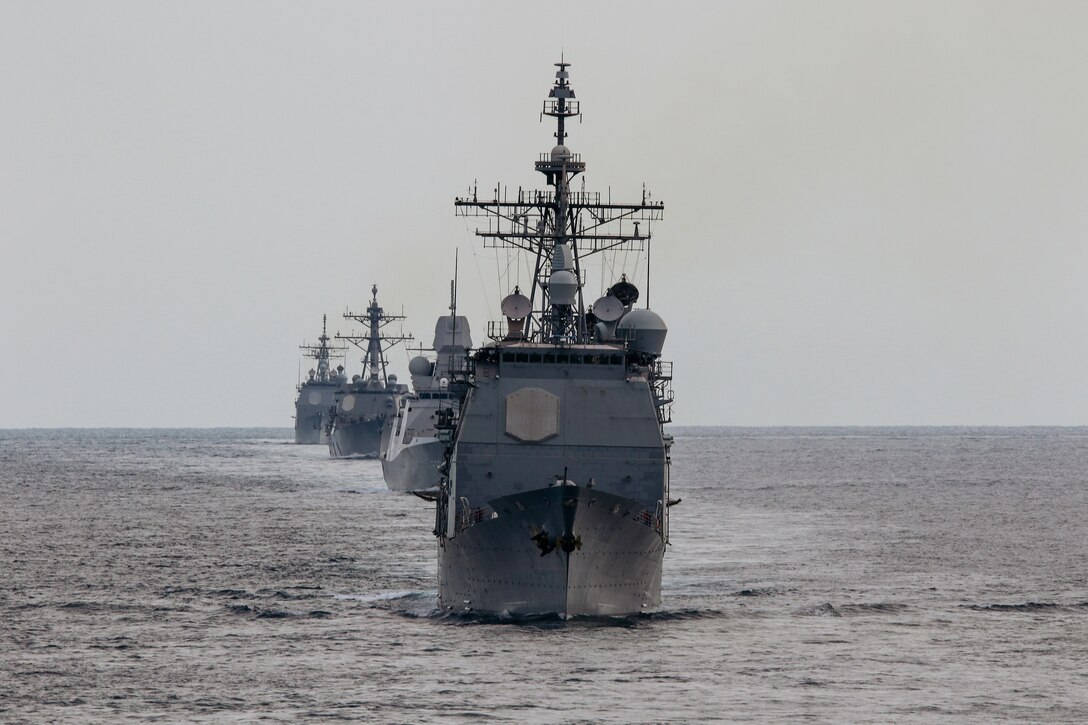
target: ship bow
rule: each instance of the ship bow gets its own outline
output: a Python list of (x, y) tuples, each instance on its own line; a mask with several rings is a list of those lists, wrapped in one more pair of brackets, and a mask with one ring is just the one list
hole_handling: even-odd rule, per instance
[(494, 499), (481, 507), (462, 511), (457, 534), (445, 540), (440, 549), (440, 604), (451, 611), (471, 611), (516, 616), (556, 614), (564, 617), (630, 615), (659, 606), (663, 544), (659, 522), (636, 501), (582, 486), (558, 485)]

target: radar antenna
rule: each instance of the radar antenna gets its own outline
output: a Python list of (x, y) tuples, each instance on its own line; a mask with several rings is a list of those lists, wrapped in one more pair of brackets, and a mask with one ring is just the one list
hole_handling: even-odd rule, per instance
[(331, 377), (331, 370), (330, 353), (347, 351), (347, 347), (342, 345), (329, 345), (330, 338), (327, 334), (327, 315), (323, 315), (323, 328), (317, 344), (312, 345), (305, 343), (298, 348), (304, 353), (304, 357), (313, 358), (317, 363), (317, 369), (313, 373), (312, 379), (318, 382), (329, 382)]
[(603, 251), (648, 251), (652, 223), (663, 218), (664, 205), (644, 192), (640, 201), (615, 204), (607, 194), (570, 189), (570, 180), (585, 171), (585, 163), (565, 145), (568, 134), (566, 120), (580, 115), (580, 105), (571, 86), (568, 68), (572, 65), (560, 57), (553, 85), (541, 110), (541, 121), (545, 115), (556, 120), (556, 146), (537, 160), (534, 168), (545, 176), (548, 190), (511, 190), (497, 184), (492, 200), (480, 199), (474, 184), (471, 198), (455, 198), (455, 210), (459, 216), (482, 218), (475, 234), (484, 240), (484, 247), (520, 249), (535, 257), (532, 287), (528, 296), (530, 308), (537, 311), (525, 317), (524, 339), (563, 345), (590, 341), (593, 331), (586, 327), (582, 278), (582, 259)]
[(375, 283), (372, 287), (372, 299), (364, 314), (358, 314), (348, 311), (344, 313), (343, 317), (357, 322), (366, 326), (367, 332), (363, 335), (342, 335), (337, 333), (336, 338), (348, 341), (364, 351), (363, 363), (364, 369), (368, 370), (370, 383), (379, 383), (383, 386), (387, 385), (387, 361), (384, 353), (398, 343), (413, 340), (412, 334), (389, 335), (382, 332), (383, 327), (396, 320), (405, 320), (405, 315), (387, 314), (377, 301), (377, 287)]

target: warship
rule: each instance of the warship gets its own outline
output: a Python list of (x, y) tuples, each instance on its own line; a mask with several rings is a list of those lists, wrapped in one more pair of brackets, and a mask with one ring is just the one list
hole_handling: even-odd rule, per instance
[(366, 326), (366, 333), (362, 335), (336, 335), (336, 339), (346, 340), (364, 351), (363, 363), (364, 375), (354, 376), (338, 398), (328, 426), (328, 443), (330, 455), (337, 458), (348, 457), (375, 458), (379, 457), (383, 426), (396, 412), (400, 398), (408, 392), (408, 386), (398, 383), (396, 375), (387, 374), (386, 351), (395, 344), (413, 339), (411, 335), (389, 335), (382, 331), (392, 321), (405, 319), (402, 315), (387, 314), (377, 301), (377, 286), (373, 284), (371, 301), (363, 315), (347, 312), (342, 316)]
[[(469, 197), (454, 199), (457, 215), (480, 218), (475, 232), (486, 248), (506, 248), (522, 254), (533, 279), (527, 296), (517, 287), (501, 301), (504, 319), (490, 323), (490, 343), (470, 353), (464, 376), (454, 375), (448, 387), (460, 397), (459, 413), (438, 422), (439, 437), (448, 441), (443, 480), (435, 493), (438, 548), (438, 603), (442, 610), (508, 616), (603, 616), (635, 614), (659, 607), (663, 558), (668, 539), (670, 498), (670, 436), (663, 430), (672, 413), (672, 365), (660, 359), (667, 329), (660, 316), (648, 308), (651, 224), (662, 218), (664, 207), (643, 189), (641, 201), (622, 203), (598, 192), (572, 189), (572, 180), (586, 169), (584, 161), (566, 146), (566, 122), (581, 113), (563, 61), (541, 113), (556, 121), (555, 146), (534, 164), (550, 188), (534, 191), (495, 188), (493, 199), (483, 201), (473, 186)], [(637, 307), (640, 292), (631, 279), (617, 275), (631, 258), (645, 258), (645, 267), (631, 267), (632, 277), (645, 282), (645, 307)], [(586, 289), (585, 273), (594, 254), (604, 279), (599, 290)], [(589, 306), (585, 295), (596, 290), (601, 295)]]
[(302, 344), (300, 348), (306, 356), (316, 361), (316, 369), (311, 368), (308, 372), (308, 379), (297, 385), (298, 395), (295, 402), (295, 444), (314, 444), (327, 443), (326, 429), (331, 420), (331, 412), (336, 403), (337, 393), (348, 383), (343, 366), (331, 367), (330, 353), (346, 351), (346, 346), (329, 345), (330, 339), (327, 334), (327, 317), (323, 315), (323, 329), (316, 345)]
[(436, 488), (441, 477), (440, 473), (445, 457), (445, 443), (438, 438), (437, 424), (440, 415), (455, 416), (459, 407), (458, 397), (449, 390), (449, 382), (455, 375), (464, 378), (466, 355), (473, 343), (467, 318), (456, 314), (456, 287), (451, 283), (451, 314), (440, 316), (436, 322), (432, 349), (435, 355), (434, 361), (420, 354), (408, 361), (414, 394), (400, 398), (397, 413), (384, 430), (380, 456), (385, 482), (391, 490), (403, 492)]

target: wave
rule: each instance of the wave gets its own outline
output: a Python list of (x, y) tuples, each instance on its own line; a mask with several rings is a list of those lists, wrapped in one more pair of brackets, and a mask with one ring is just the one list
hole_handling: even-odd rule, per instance
[(517, 615), (470, 612), (451, 612), (432, 607), (428, 612), (412, 611), (398, 612), (406, 617), (427, 619), (444, 624), (465, 626), (478, 625), (499, 625), (546, 629), (575, 627), (596, 628), (633, 628), (663, 622), (708, 620), (734, 616), (722, 610), (689, 608), (673, 610), (661, 610), (630, 615), (582, 615), (563, 617), (556, 613)]
[(141, 604), (102, 602), (91, 602), (82, 600), (78, 600), (57, 605), (60, 609), (85, 613), (126, 612), (124, 613), (137, 612), (153, 609), (150, 606)]
[(219, 596), (225, 596), (233, 598), (253, 598), (256, 596), (245, 590), (225, 588), (213, 591), (209, 593)]
[(245, 589), (229, 588), (208, 589), (196, 587), (167, 587), (162, 590), (164, 597), (179, 594), (198, 597), (203, 597), (254, 600), (262, 599), (295, 600), (311, 599), (324, 596), (321, 585), (296, 585), (277, 589), (265, 588), (253, 592)]
[(263, 609), (257, 611), (256, 618), (261, 619), (276, 619), (297, 617), (301, 615), (297, 613), (285, 610)]
[(631, 628), (636, 626), (640, 617), (649, 615), (623, 616), (580, 616), (565, 618), (556, 613), (521, 615), (498, 614), (474, 612), (452, 612), (435, 609), (424, 617), (443, 624), (459, 626), (498, 625), (542, 629), (554, 629), (572, 627), (612, 627)]
[(241, 598), (251, 599), (258, 598), (258, 595), (243, 589), (229, 588), (210, 589), (199, 587), (174, 587), (168, 586), (162, 588), (161, 592), (163, 596), (169, 596), (184, 595), (200, 597), (227, 597), (236, 599)]
[(803, 616), (817, 616), (840, 617), (844, 615), (829, 602), (824, 603), (797, 610), (797, 614)]
[(294, 619), (303, 618), (326, 619), (336, 616), (331, 612), (322, 610), (314, 610), (306, 612), (298, 612), (284, 609), (266, 608), (244, 604), (235, 604), (225, 607), (230, 613), (254, 619)]
[(314, 590), (320, 589), (320, 587), (288, 587), (288, 589), (303, 589), (305, 593), (292, 593), (281, 590), (259, 590), (258, 594), (264, 597), (268, 597), (280, 600), (301, 600), (312, 599), (315, 597)]
[(759, 588), (743, 589), (738, 591), (733, 595), (740, 597), (753, 597), (772, 596), (779, 595), (783, 593), (781, 590), (771, 587)]
[(886, 602), (841, 604), (836, 606), (829, 602), (818, 604), (796, 610), (795, 614), (802, 616), (815, 616), (842, 617), (897, 613), (911, 610), (909, 606), (904, 604)]
[(398, 591), (383, 592), (370, 594), (341, 594), (333, 595), (333, 598), (339, 600), (356, 601), (364, 603), (372, 603), (393, 601), (412, 598), (420, 597), (428, 593), (414, 590), (402, 590)]
[(841, 605), (837, 610), (845, 616), (853, 615), (878, 614), (894, 613), (908, 611), (910, 607), (904, 604), (884, 602), (879, 602), (875, 603), (865, 603)]
[(1002, 603), (982, 604), (960, 605), (964, 608), (975, 611), (990, 612), (1027, 612), (1083, 610), (1088, 610), (1088, 601), (1075, 603), (1031, 602), (1008, 604)]

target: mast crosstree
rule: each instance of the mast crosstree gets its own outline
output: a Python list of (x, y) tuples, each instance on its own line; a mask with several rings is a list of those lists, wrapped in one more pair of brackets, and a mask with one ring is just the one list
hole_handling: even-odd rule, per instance
[(519, 187), (515, 193), (497, 184), (491, 200), (481, 200), (475, 187), (471, 199), (455, 198), (455, 208), (458, 216), (487, 218), (487, 224), (475, 229), (486, 247), (515, 248), (535, 256), (532, 290), (529, 297), (531, 310), (524, 329), (525, 339), (558, 343), (589, 342), (593, 331), (587, 323), (582, 288), (582, 261), (590, 255), (605, 251), (648, 252), (652, 223), (663, 219), (664, 203), (651, 201), (644, 187), (641, 201), (619, 204), (598, 192), (574, 191), (569, 187), (572, 179), (585, 171), (586, 163), (566, 146), (566, 120), (580, 116), (580, 105), (569, 82), (568, 63), (560, 61), (557, 65), (556, 79), (540, 115), (556, 118), (555, 147), (536, 161), (534, 168), (545, 176), (549, 190), (527, 190)]
[(378, 383), (383, 387), (387, 385), (387, 361), (384, 353), (398, 343), (413, 340), (412, 334), (391, 335), (383, 333), (382, 329), (392, 322), (405, 319), (404, 315), (387, 314), (377, 301), (377, 285), (372, 285), (372, 299), (364, 314), (358, 314), (348, 311), (342, 316), (366, 326), (366, 335), (342, 335), (337, 333), (336, 338), (348, 341), (365, 352), (362, 361), (370, 383)]
[(331, 353), (341, 353), (346, 351), (348, 347), (341, 345), (329, 345), (331, 339), (327, 334), (327, 315), (323, 315), (323, 329), (316, 345), (305, 344), (298, 346), (305, 356), (314, 359), (317, 363), (317, 369), (309, 371), (310, 380), (325, 383), (330, 382), (331, 376)]

